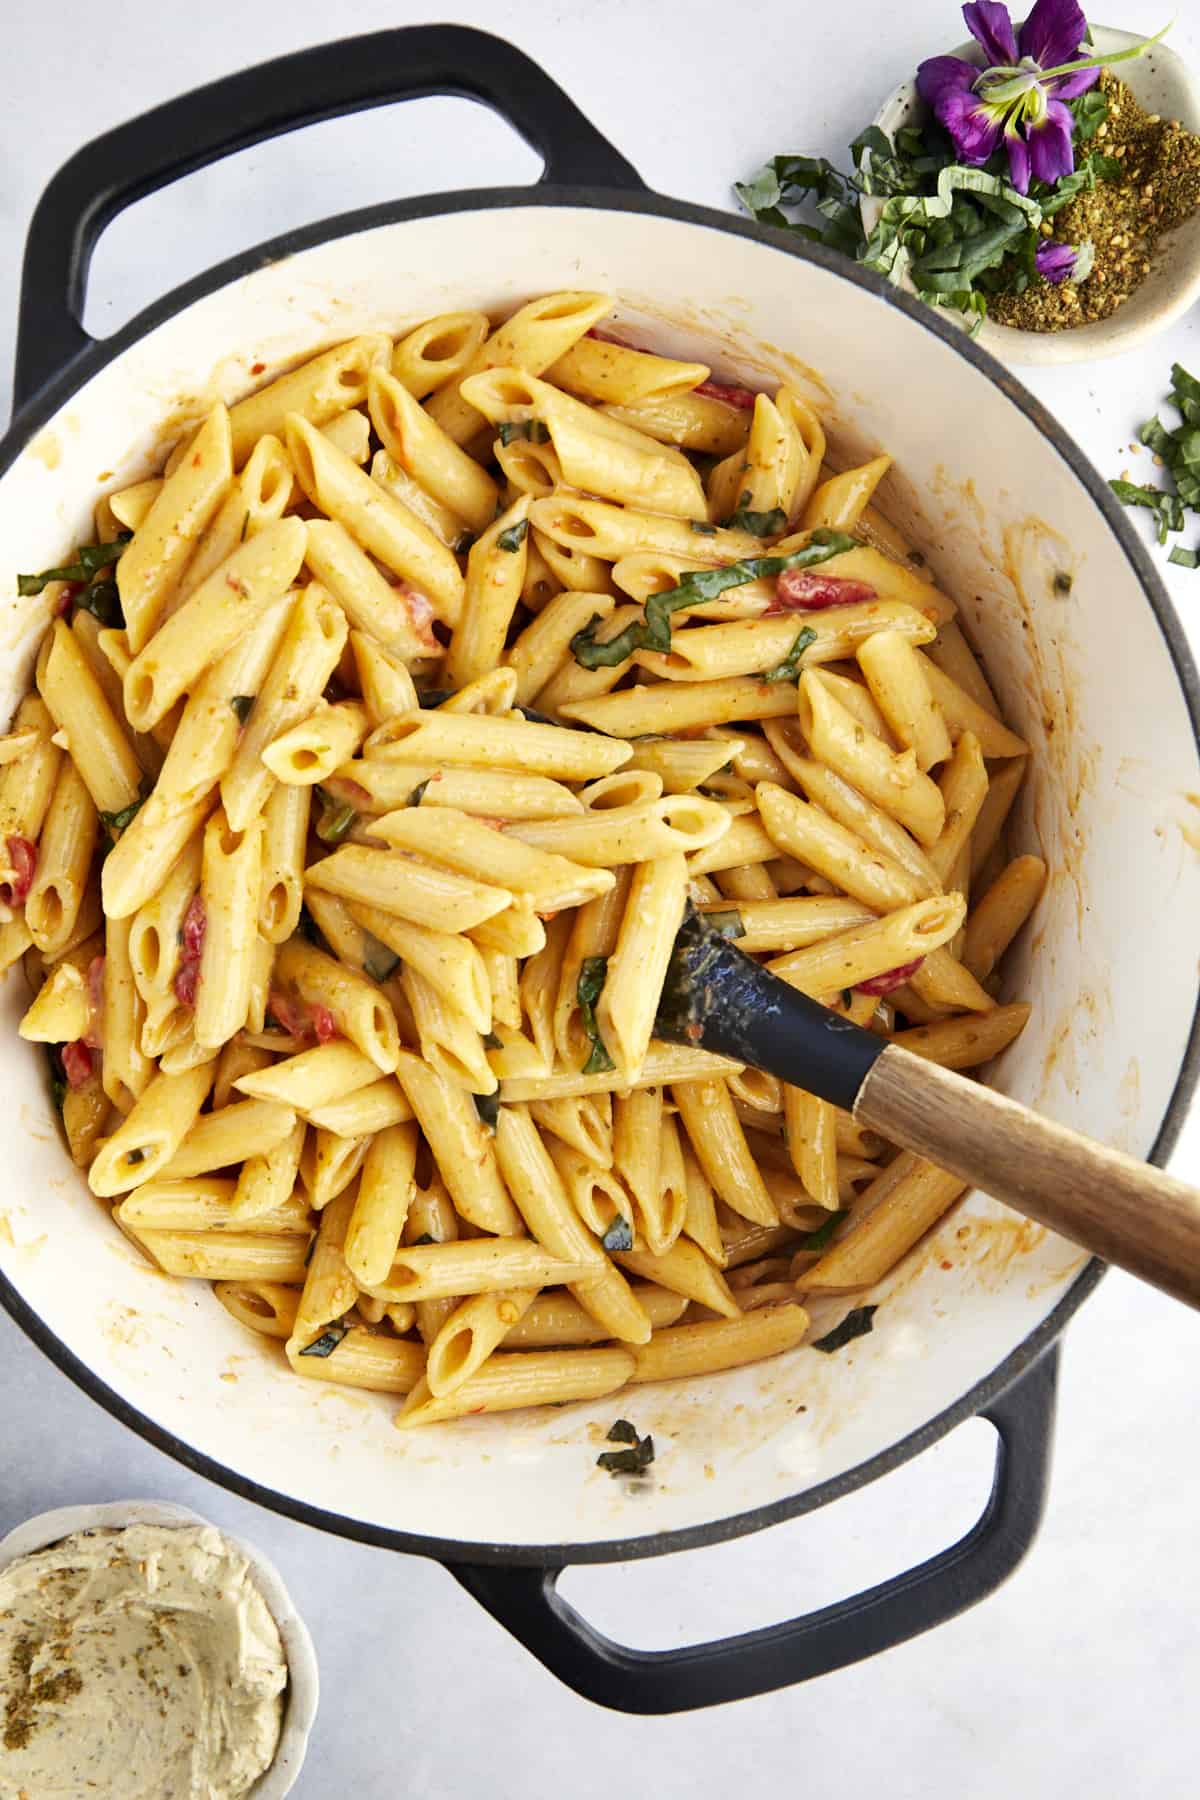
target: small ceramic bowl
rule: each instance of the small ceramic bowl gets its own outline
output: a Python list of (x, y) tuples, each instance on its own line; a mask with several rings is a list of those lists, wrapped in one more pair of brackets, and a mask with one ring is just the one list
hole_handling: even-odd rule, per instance
[[(280, 1632), (290, 1675), (280, 1738), (273, 1763), (249, 1791), (248, 1800), (281, 1800), (292, 1791), (304, 1761), (319, 1696), (318, 1670), (313, 1642), (275, 1567), (250, 1544), (223, 1531), (221, 1535), (247, 1558), (255, 1579)], [(212, 1524), (186, 1507), (152, 1501), (132, 1500), (107, 1504), (68, 1506), (37, 1515), (0, 1539), (0, 1572), (22, 1557), (36, 1553), (75, 1533), (141, 1524), (171, 1528)]]
[[(977, 340), (1004, 362), (1016, 365), (1049, 365), (1096, 360), (1128, 352), (1175, 322), (1200, 296), (1200, 213), (1195, 214), (1162, 241), (1150, 273), (1139, 287), (1109, 318), (1058, 332), (1032, 333), (986, 321)], [(1115, 71), (1145, 111), (1180, 121), (1189, 131), (1200, 132), (1200, 82), (1178, 55), (1160, 43), (1136, 59), (1117, 65)], [(901, 84), (888, 98), (873, 121), (889, 136), (918, 117), (922, 109), (913, 80)], [(1092, 28), (1096, 54), (1114, 53), (1140, 41), (1134, 34), (1098, 26)], [(869, 196), (861, 201), (862, 222), (869, 233), (876, 221), (883, 201)], [(982, 65), (980, 47), (973, 40), (950, 53)]]

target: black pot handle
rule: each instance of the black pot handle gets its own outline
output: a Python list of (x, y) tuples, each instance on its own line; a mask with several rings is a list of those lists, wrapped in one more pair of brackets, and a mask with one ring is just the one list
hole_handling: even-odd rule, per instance
[(631, 1714), (660, 1714), (696, 1709), (766, 1693), (832, 1672), (917, 1636), (986, 1598), (1016, 1568), (1033, 1541), (1043, 1511), (1049, 1470), (1057, 1377), (1057, 1348), (1052, 1348), (1016, 1383), (982, 1411), (999, 1433), (993, 1488), (980, 1520), (957, 1544), (905, 1574), (817, 1612), (769, 1628), (676, 1651), (638, 1651), (623, 1646), (595, 1631), (555, 1590), (562, 1569), (448, 1564), (454, 1577), (547, 1668), (573, 1690), (589, 1700)]
[(149, 193), (218, 159), (294, 128), (401, 99), (453, 94), (482, 101), (500, 114), (544, 158), (543, 183), (645, 190), (639, 175), (543, 70), (515, 46), (488, 33), (460, 26), (436, 25), (388, 30), (327, 44), (259, 64), (180, 96), (108, 132), (79, 150), (53, 177), (34, 212), (26, 244), (19, 315), (14, 388), (19, 406), (93, 342), (80, 325), (90, 256), (102, 230), (122, 209)]

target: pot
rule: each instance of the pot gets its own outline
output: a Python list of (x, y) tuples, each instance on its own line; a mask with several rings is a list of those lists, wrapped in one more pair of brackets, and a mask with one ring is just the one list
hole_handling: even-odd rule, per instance
[[(844, 259), (749, 222), (654, 195), (536, 65), (502, 41), (454, 26), (380, 33), (278, 60), (174, 101), (88, 145), (54, 179), (30, 226), (21, 305), (17, 419), (0, 449), (0, 591), (9, 636), (2, 703), (9, 710), (26, 686), (44, 609), (14, 598), (14, 570), (44, 567), (87, 532), (98, 492), (147, 473), (185, 418), (327, 342), (469, 304), (502, 311), (559, 286), (612, 290), (629, 334), (675, 355), (703, 356), (723, 378), (762, 384), (786, 375), (816, 399), (842, 456), (885, 445), (898, 460), (884, 503), (956, 596), (1012, 721), (1033, 743), (1035, 772), (1018, 826), (1019, 847), (1039, 847), (1053, 873), (1036, 923), (1007, 980), (1035, 1003), (1031, 1026), (995, 1067), (996, 1085), (1068, 1124), (1160, 1161), (1168, 1154), (1195, 1082), (1200, 914), (1198, 688), (1186, 644), (1148, 557), (1089, 461), (1014, 378), (950, 324)], [(297, 1380), (201, 1286), (164, 1279), (122, 1239), (66, 1160), (40, 1066), (14, 1034), (23, 1002), (19, 975), (3, 989), (8, 1183), (0, 1225), (0, 1299), (25, 1331), (94, 1399), (166, 1452), (244, 1496), (332, 1533), (439, 1559), (554, 1672), (595, 1701), (646, 1713), (702, 1705), (784, 1686), (896, 1643), (988, 1593), (1029, 1547), (1042, 1503), (1053, 1405), (1053, 1341), (1101, 1273), (1075, 1249), (974, 1194), (879, 1288), (875, 1332), (834, 1356), (805, 1349), (767, 1364), (611, 1401), (397, 1433), (389, 1401)], [(203, 163), (299, 124), (403, 97), (452, 92), (489, 103), (545, 155), (545, 176), (534, 189), (460, 192), (353, 213), (289, 235), (184, 285), (103, 344), (88, 341), (78, 324), (89, 253), (101, 228), (123, 205)], [(639, 1557), (718, 1541), (813, 1509), (892, 1468), (979, 1411), (1000, 1433), (994, 1493), (969, 1537), (919, 1569), (813, 1617), (679, 1653), (634, 1653), (598, 1636), (554, 1591), (563, 1564)], [(624, 1407), (659, 1446), (650, 1480), (616, 1482), (594, 1465), (605, 1430)]]

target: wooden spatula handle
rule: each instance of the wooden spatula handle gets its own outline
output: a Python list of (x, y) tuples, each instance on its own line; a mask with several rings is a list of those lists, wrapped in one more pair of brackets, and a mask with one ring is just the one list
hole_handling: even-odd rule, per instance
[(862, 1084), (853, 1113), (860, 1122), (956, 1174), (1106, 1260), (1125, 1269), (1192, 1306), (1200, 1308), (1200, 1193), (1160, 1170), (1036, 1115), (1003, 1095), (891, 1045), (873, 1065)]

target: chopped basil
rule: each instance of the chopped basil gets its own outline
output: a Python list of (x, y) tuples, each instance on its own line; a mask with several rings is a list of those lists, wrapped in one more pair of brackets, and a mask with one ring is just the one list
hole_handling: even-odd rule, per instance
[(298, 1352), (300, 1356), (310, 1356), (323, 1359), (329, 1357), (352, 1328), (340, 1322), (326, 1328), (323, 1333), (306, 1347)]
[(50, 1074), (51, 1095), (56, 1108), (61, 1114), (68, 1087), (59, 1045), (47, 1044), (45, 1048)]
[[(761, 512), (749, 510), (741, 504), (725, 522), (728, 528), (741, 530), (763, 539), (782, 535), (787, 523), (786, 515), (780, 507)], [(742, 496), (744, 501), (749, 496)]]
[(1183, 503), (1178, 496), (1156, 486), (1135, 484), (1124, 480), (1111, 480), (1109, 484), (1115, 496), (1125, 505), (1144, 507), (1155, 513), (1159, 545), (1165, 544), (1169, 532), (1182, 530), (1185, 522)]
[(698, 520), (690, 520), (689, 524), (692, 532), (701, 535), (707, 536), (716, 535), (717, 527), (709, 522)]
[(434, 1244), (436, 1241), (430, 1233), (424, 1232), (415, 1239), (410, 1247), (421, 1247)]
[(822, 1251), (828, 1246), (838, 1225), (847, 1214), (845, 1210), (835, 1210), (828, 1215), (821, 1225), (800, 1239), (798, 1248), (807, 1251)]
[(603, 1248), (610, 1253), (632, 1250), (633, 1245), (633, 1234), (630, 1222), (622, 1215), (618, 1213), (601, 1240)]
[(363, 956), (363, 971), (373, 980), (381, 983), (389, 979), (400, 965), (401, 957), (368, 931), (364, 931)]
[(637, 1444), (639, 1434), (630, 1421), (622, 1418), (615, 1421), (606, 1434), (606, 1441), (627, 1444)]
[(523, 421), (501, 422), (498, 428), (499, 443), (504, 447), (517, 440), (525, 440), (536, 443), (544, 443), (550, 440), (549, 430), (543, 422), (537, 419)]
[[(624, 1474), (643, 1475), (655, 1458), (655, 1449), (653, 1439), (649, 1434), (640, 1439), (627, 1421), (619, 1421), (618, 1425), (632, 1432), (632, 1440), (626, 1438), (624, 1429), (615, 1441), (627, 1443), (629, 1447), (615, 1451), (601, 1453), (597, 1458), (597, 1466), (614, 1475)], [(614, 1438), (615, 1427), (608, 1435), (610, 1439)]]
[[(1179, 363), (1172, 365), (1169, 399), (1181, 416), (1181, 425), (1170, 429), (1155, 415), (1142, 426), (1139, 437), (1173, 478), (1173, 492), (1160, 487), (1113, 480), (1109, 484), (1117, 498), (1127, 505), (1145, 507), (1155, 515), (1159, 544), (1165, 544), (1169, 532), (1183, 530), (1186, 511), (1200, 512), (1200, 382)], [(1168, 560), (1178, 566), (1200, 568), (1200, 556), (1180, 547), (1180, 554), (1171, 553)]]
[(520, 547), (526, 536), (529, 528), (527, 519), (521, 519), (498, 535), (496, 542), (498, 548), (507, 552), (516, 553)]
[(1200, 566), (1200, 550), (1183, 546), (1175, 545), (1171, 550), (1168, 556), (1168, 563), (1193, 570)]
[(244, 725), (250, 715), (255, 703), (256, 696), (242, 694), (231, 697), (230, 704), (238, 720), (239, 724)]
[(1056, 594), (1067, 595), (1073, 590), (1074, 578), (1069, 572), (1059, 570), (1055, 574), (1053, 580), (1053, 589)]
[(620, 633), (603, 644), (596, 641), (597, 614), (570, 642), (576, 662), (585, 668), (614, 667), (641, 648), (669, 653), (671, 646), (670, 614), (718, 598), (724, 591), (760, 578), (776, 577), (788, 570), (810, 568), (858, 547), (858, 540), (846, 534), (821, 527), (813, 532), (809, 544), (787, 555), (750, 558), (724, 567), (690, 572), (681, 577), (678, 586), (647, 597), (643, 620), (634, 620)]
[(123, 628), (125, 622), (118, 589), (116, 582), (108, 577), (93, 581), (76, 600), (76, 610), (88, 611), (106, 628)]
[(76, 552), (76, 562), (67, 565), (51, 568), (34, 575), (17, 575), (18, 596), (30, 597), (41, 593), (46, 585), (54, 580), (76, 583), (89, 582), (98, 571), (116, 561), (124, 551), (130, 534), (125, 534), (113, 542), (80, 546)]
[(703, 916), (703, 921), (706, 926), (725, 937), (733, 939), (745, 935), (745, 926), (740, 912), (734, 908), (706, 912)]
[(473, 1094), (473, 1098), (478, 1116), (489, 1129), (494, 1132), (497, 1126), (500, 1103), (498, 1091), (489, 1095)]
[(429, 777), (419, 783), (411, 790), (405, 803), (406, 807), (419, 807), (423, 799), (430, 782), (433, 778)]
[(127, 828), (142, 806), (145, 796), (140, 794), (137, 799), (121, 810), (114, 812), (100, 812), (99, 817), (115, 841), (118, 835)]
[(853, 1310), (846, 1315), (839, 1324), (823, 1337), (812, 1342), (811, 1347), (825, 1353), (832, 1353), (857, 1338), (869, 1334), (873, 1329), (873, 1316), (878, 1309), (876, 1305), (868, 1305)]
[(607, 973), (608, 960), (607, 956), (592, 956), (582, 959), (577, 980), (576, 997), (585, 1031), (591, 1043), (591, 1050), (581, 1072), (588, 1074), (609, 1072), (615, 1067), (602, 1038), (595, 1017), (595, 1005), (603, 989)]
[(482, 1041), (485, 1047), (490, 1050), (498, 1050), (503, 1049), (503, 1041), (494, 1031), (490, 1031), (484, 1034)]
[(807, 648), (817, 640), (817, 633), (812, 627), (805, 627), (800, 630), (787, 654), (781, 662), (764, 673), (759, 679), (765, 683), (792, 682), (797, 684), (801, 673), (800, 662)]
[(338, 844), (348, 835), (357, 822), (359, 815), (356, 809), (347, 804), (331, 804), (327, 801), (320, 819), (315, 828), (317, 837), (323, 842), (329, 844)]

